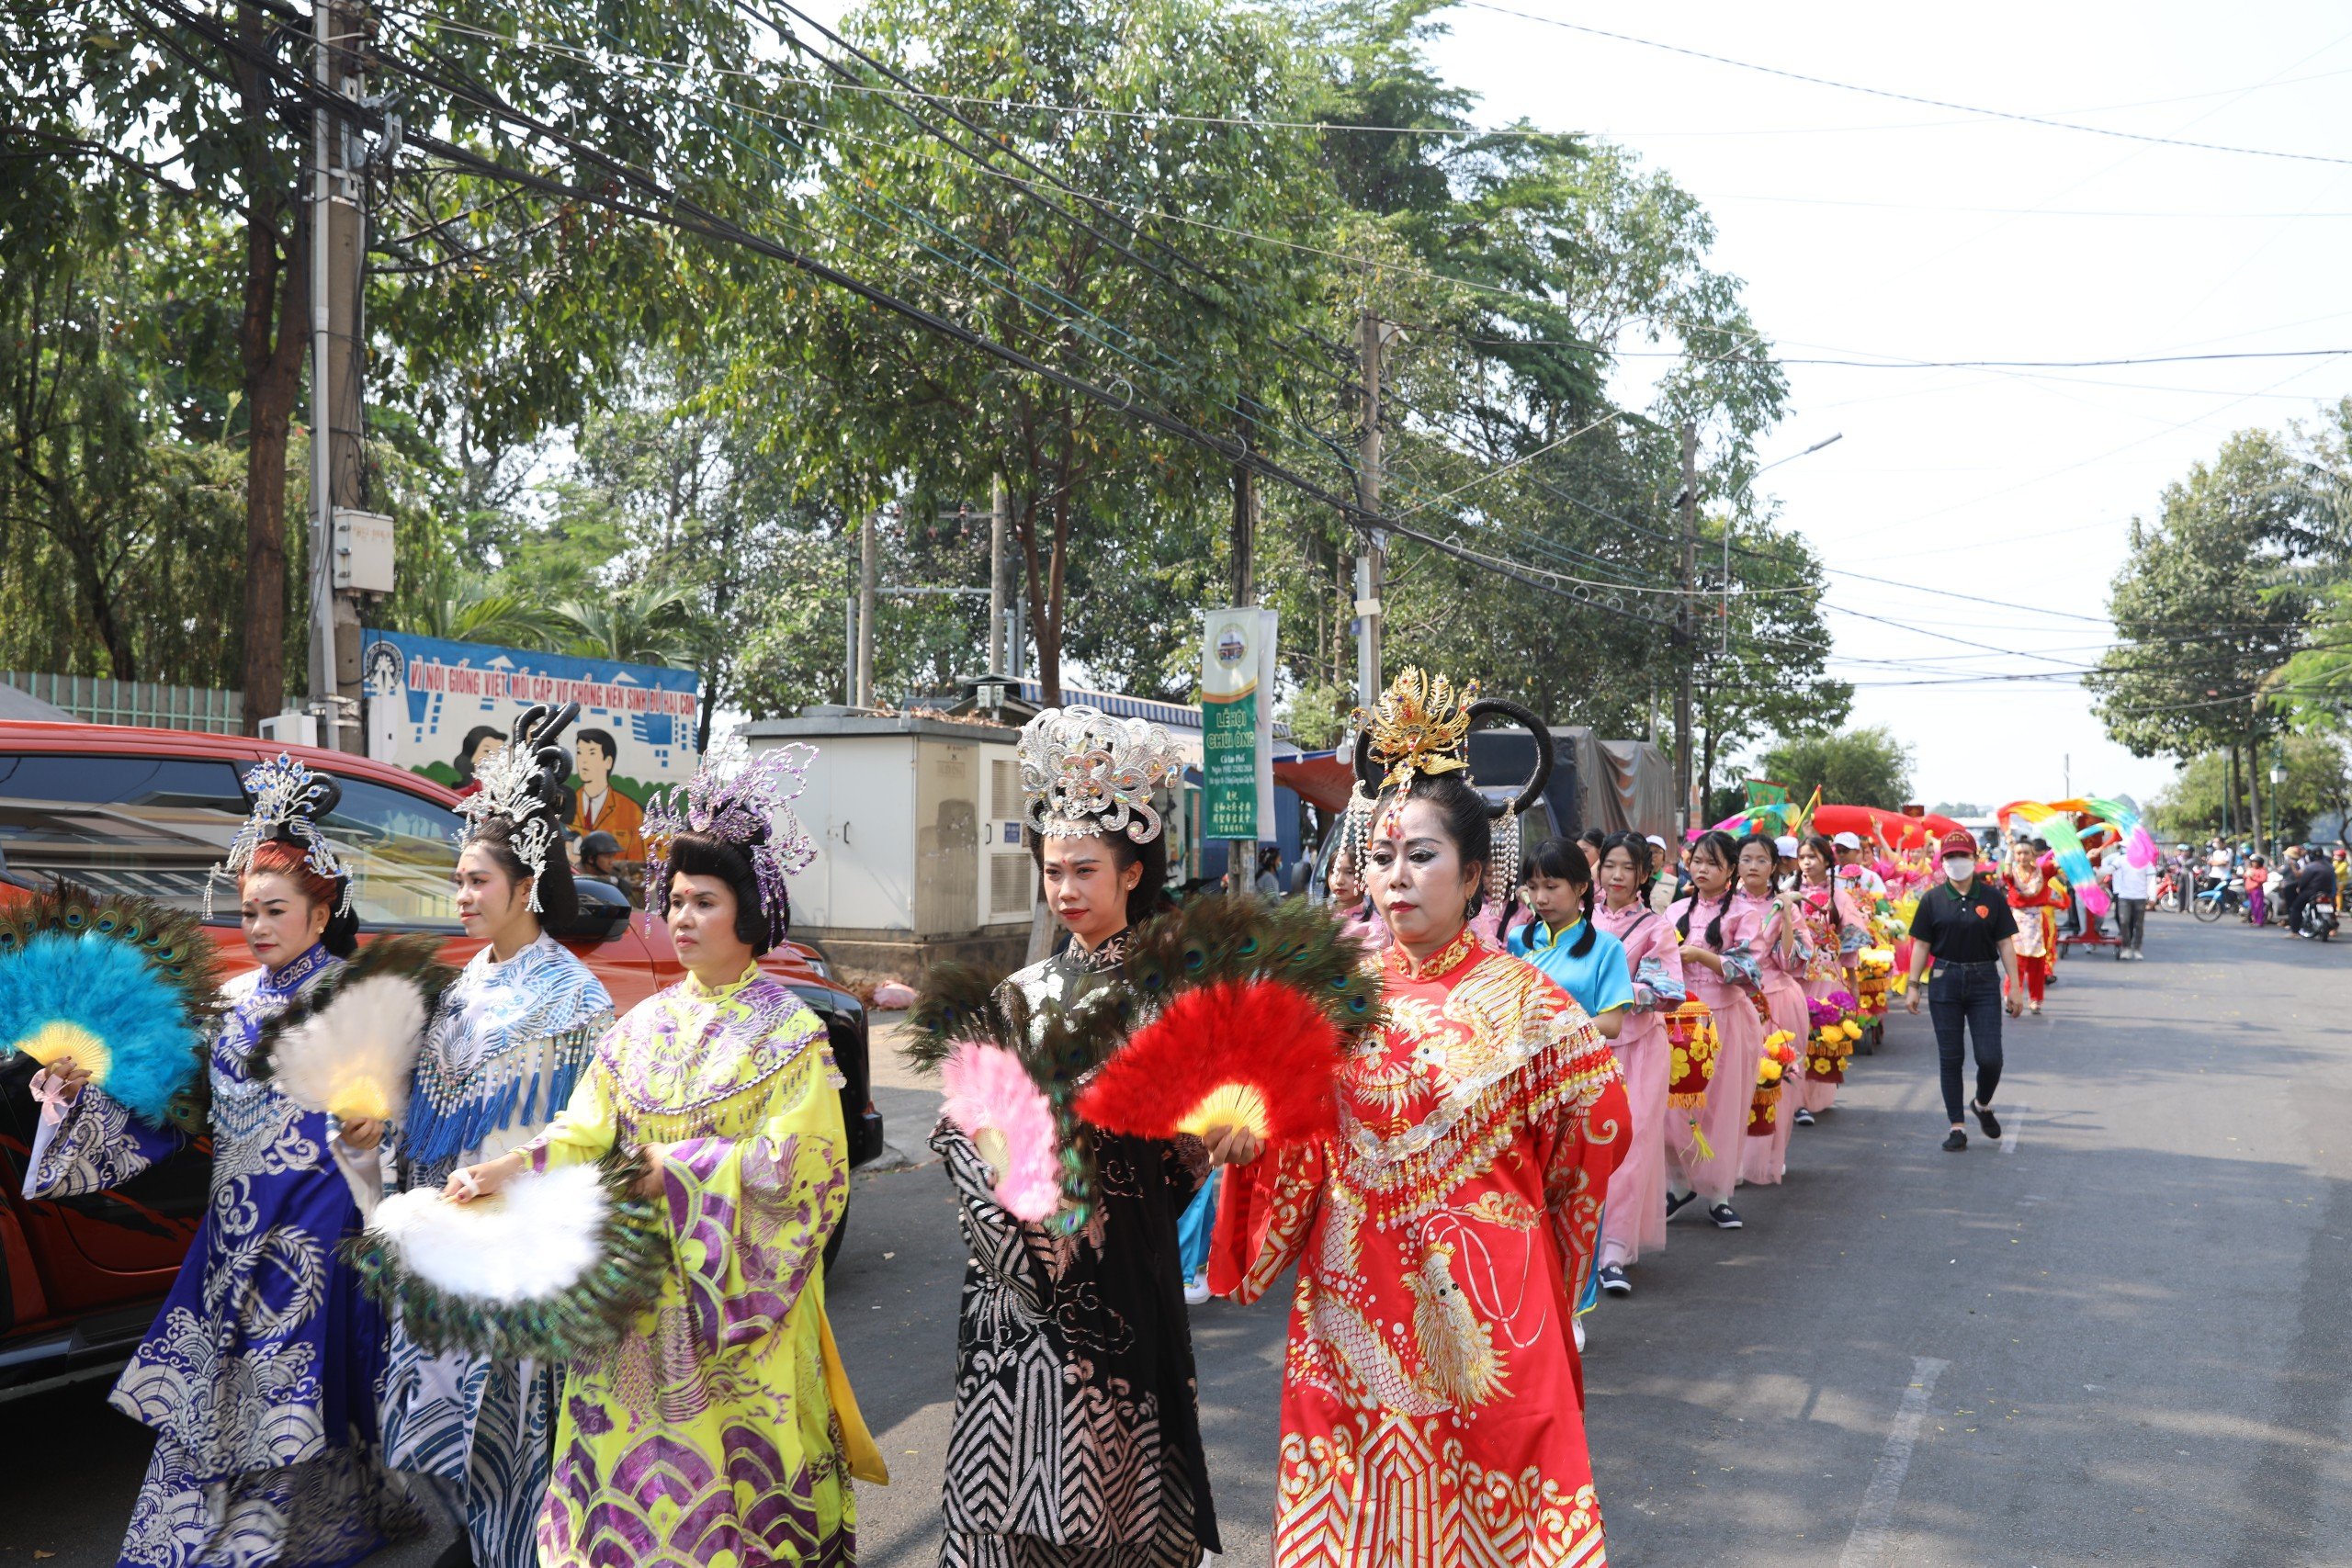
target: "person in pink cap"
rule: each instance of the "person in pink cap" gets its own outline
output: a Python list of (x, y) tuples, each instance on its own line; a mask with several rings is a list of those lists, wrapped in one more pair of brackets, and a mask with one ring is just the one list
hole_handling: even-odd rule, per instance
[(2002, 1011), (2015, 1017), (2021, 1011), (2025, 996), (2015, 942), (2018, 925), (2004, 891), (1996, 880), (1980, 874), (1978, 844), (1965, 829), (1954, 829), (1939, 844), (1941, 880), (1921, 894), (1912, 921), (1907, 1010), (1920, 1011), (1922, 978), (1932, 958), (1935, 971), (1926, 995), (1938, 1042), (1941, 1086), (1951, 1129), (1942, 1146), (1949, 1152), (1963, 1152), (1968, 1143), (1962, 1104), (1963, 1055), (1973, 1045), (1977, 1072), (1975, 1099), (1969, 1105), (1986, 1137), (1998, 1140), (2001, 1129), (1991, 1104), (2002, 1070)]

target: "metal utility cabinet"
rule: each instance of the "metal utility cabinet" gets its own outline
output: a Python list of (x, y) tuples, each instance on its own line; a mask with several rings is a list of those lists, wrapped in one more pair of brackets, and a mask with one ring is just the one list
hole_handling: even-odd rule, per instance
[(796, 809), (817, 847), (816, 860), (791, 885), (794, 935), (818, 941), (841, 968), (912, 981), (929, 963), (948, 958), (1009, 969), (1023, 961), (1027, 941), (1036, 877), (1023, 834), (1015, 729), (983, 720), (818, 708), (793, 718), (755, 721), (745, 732), (753, 753), (797, 741), (814, 745), (818, 752)]

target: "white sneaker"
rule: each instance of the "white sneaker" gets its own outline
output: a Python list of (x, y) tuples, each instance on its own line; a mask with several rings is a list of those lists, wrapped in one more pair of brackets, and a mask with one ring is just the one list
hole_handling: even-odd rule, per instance
[(1580, 1353), (1584, 1350), (1586, 1344), (1586, 1332), (1581, 1316), (1572, 1317), (1574, 1341), (1577, 1350)]
[(1184, 1299), (1189, 1305), (1204, 1304), (1212, 1299), (1212, 1293), (1204, 1273), (1187, 1282), (1184, 1292)]

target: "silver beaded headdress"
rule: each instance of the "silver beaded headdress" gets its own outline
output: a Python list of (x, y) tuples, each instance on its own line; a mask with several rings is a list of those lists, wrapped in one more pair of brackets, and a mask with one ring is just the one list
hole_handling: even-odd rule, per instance
[(537, 704), (514, 719), (506, 746), (474, 771), (479, 789), (459, 800), (457, 809), (469, 820), (460, 841), (472, 841), (492, 819), (503, 818), (512, 825), (510, 846), (533, 880), (527, 908), (541, 911), (540, 887), (549, 855), (556, 852), (561, 838), (560, 808), (563, 781), (570, 772), (570, 761), (556, 740), (580, 711), (576, 703), (556, 709)]
[(818, 753), (815, 746), (797, 741), (751, 756), (740, 733), (715, 740), (687, 784), (656, 795), (649, 803), (641, 830), (647, 843), (647, 921), (668, 908), (672, 847), (679, 834), (692, 833), (719, 840), (743, 852), (754, 870), (763, 916), (771, 931), (781, 935), (788, 924), (787, 878), (813, 863), (817, 848), (790, 806), (805, 790), (807, 770)]
[(1174, 744), (1164, 728), (1139, 718), (1117, 719), (1088, 705), (1038, 711), (1023, 728), (1016, 746), (1029, 827), (1042, 837), (1085, 837), (1123, 832), (1136, 844), (1149, 843), (1162, 831), (1162, 817), (1152, 802), (1153, 791), (1176, 775), (1182, 766)]
[(209, 871), (205, 884), (204, 907), (208, 918), (213, 913), (213, 885), (216, 879), (238, 880), (250, 866), (255, 852), (265, 842), (282, 841), (302, 850), (307, 868), (340, 886), (337, 915), (348, 911), (352, 901), (351, 878), (317, 820), (330, 813), (340, 799), (340, 787), (331, 776), (312, 771), (282, 751), (277, 759), (262, 761), (243, 775), (243, 783), (254, 804), (221, 862)]

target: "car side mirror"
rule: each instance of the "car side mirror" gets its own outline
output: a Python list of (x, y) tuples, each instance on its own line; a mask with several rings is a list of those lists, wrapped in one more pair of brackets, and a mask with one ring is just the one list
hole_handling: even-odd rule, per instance
[(575, 877), (579, 907), (577, 916), (567, 921), (542, 920), (546, 931), (558, 937), (582, 938), (600, 942), (613, 940), (622, 934), (635, 911), (623, 893), (615, 885), (594, 879)]

